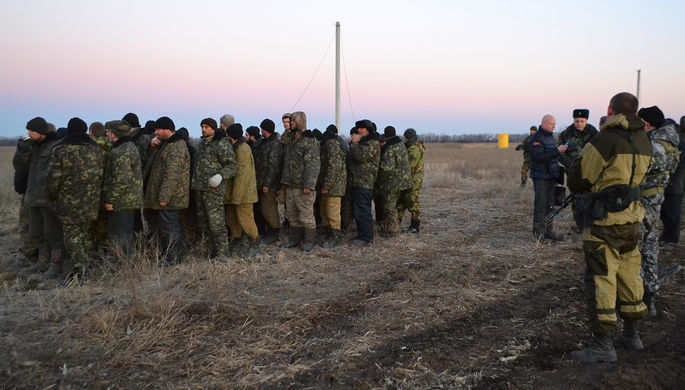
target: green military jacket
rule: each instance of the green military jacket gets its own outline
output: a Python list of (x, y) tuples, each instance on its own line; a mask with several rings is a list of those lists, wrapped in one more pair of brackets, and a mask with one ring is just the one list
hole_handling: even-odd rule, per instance
[(103, 203), (113, 204), (114, 211), (133, 210), (140, 210), (143, 206), (143, 188), (142, 167), (138, 150), (129, 137), (123, 137), (114, 143), (106, 160), (102, 195)]
[(291, 187), (298, 188), (315, 190), (320, 168), (320, 156), (319, 145), (311, 131), (307, 130), (300, 133), (294, 134), (285, 146), (284, 151), (284, 160), (281, 180), (281, 184)]
[(68, 134), (66, 138), (59, 142), (53, 150), (48, 169), (47, 192), (53, 202), (52, 207), (63, 224), (82, 224), (97, 219), (102, 189), (104, 170), (104, 150), (86, 134)]
[(19, 171), (28, 172), (28, 180), (27, 189), (24, 199), (25, 205), (32, 207), (49, 207), (50, 203), (47, 191), (48, 167), (53, 149), (59, 140), (56, 133), (51, 132), (47, 134), (45, 139), (39, 143), (31, 142), (32, 146), (28, 160), (24, 159), (17, 161), (18, 165), (14, 167)]
[[(227, 184), (236, 174), (238, 167), (232, 145), (229, 140), (225, 137), (225, 133), (216, 131), (214, 137), (203, 137), (198, 146), (195, 153), (193, 172), (191, 180), (191, 189), (197, 191), (204, 191), (211, 192), (222, 195), (226, 194), (226, 188)], [(215, 188), (209, 187), (209, 179), (216, 174), (220, 174), (222, 178), (221, 183)]]
[(590, 140), (598, 134), (597, 128), (588, 123), (582, 132), (577, 130), (574, 125), (570, 125), (563, 131), (559, 135), (557, 144), (560, 145), (568, 144), (567, 150), (559, 157), (559, 163), (568, 169), (573, 161), (580, 156), (583, 148)]
[(323, 140), (320, 150), (321, 167), (317, 184), (318, 190), (325, 189), (329, 192), (322, 196), (342, 197), (345, 193), (347, 180), (346, 157), (346, 153), (344, 148), (336, 137)]
[(350, 170), (351, 178), (350, 187), (373, 190), (377, 177), (380, 160), (380, 147), (378, 139), (379, 137), (377, 133), (373, 133), (368, 136), (361, 139), (359, 143), (352, 143), (350, 146)]
[[(168, 140), (164, 141), (157, 147), (152, 152), (144, 173), (145, 190), (144, 195), (144, 208), (160, 210), (165, 209), (178, 210), (187, 208), (189, 203), (190, 171), (190, 156), (185, 141), (177, 131)], [(158, 203), (166, 202), (167, 206), (163, 207)]]
[(389, 194), (414, 187), (409, 163), (409, 158), (407, 150), (399, 137), (393, 136), (388, 139), (381, 153), (377, 179), (377, 188), (380, 194)]
[(280, 141), (278, 133), (274, 132), (269, 138), (265, 138), (257, 146), (255, 150), (255, 162), (257, 181), (257, 186), (260, 191), (262, 187), (267, 186), (269, 190), (274, 192), (280, 190), (280, 183), (283, 164), (283, 145)]
[(410, 139), (405, 144), (408, 153), (410, 169), (412, 177), (413, 185), (412, 190), (417, 191), (421, 189), (424, 177), (424, 162), (425, 146), (423, 142), (417, 139)]
[(234, 177), (227, 183), (225, 204), (248, 204), (258, 202), (255, 167), (251, 148), (243, 139), (239, 139), (233, 146), (235, 157), (237, 164), (237, 171)]

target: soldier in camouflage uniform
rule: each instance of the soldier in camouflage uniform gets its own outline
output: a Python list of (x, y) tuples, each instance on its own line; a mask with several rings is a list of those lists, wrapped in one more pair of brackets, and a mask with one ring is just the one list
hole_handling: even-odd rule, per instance
[(382, 195), (383, 212), (382, 235), (386, 237), (391, 237), (395, 235), (399, 232), (399, 226), (397, 205), (402, 191), (413, 188), (413, 184), (409, 161), (408, 152), (401, 139), (396, 135), (395, 127), (389, 126), (384, 129), (384, 135), (386, 139), (386, 143), (381, 152), (380, 164), (378, 172), (377, 185)]
[(229, 255), (228, 233), (226, 225), (224, 203), (227, 182), (235, 175), (238, 168), (232, 146), (226, 137), (225, 132), (217, 131), (217, 122), (211, 118), (206, 118), (201, 121), (202, 139), (195, 153), (193, 172), (191, 183), (191, 189), (196, 192), (197, 211), (202, 230), (209, 232), (210, 244), (212, 248), (211, 257), (217, 257), (221, 260), (226, 260)]
[(259, 198), (259, 202), (261, 206), (261, 212), (265, 220), (265, 228), (266, 232), (262, 238), (262, 242), (269, 244), (274, 243), (278, 240), (280, 227), (280, 218), (278, 208), (277, 192), (280, 190), (280, 182), (283, 163), (283, 144), (280, 142), (279, 135), (275, 130), (275, 126), (274, 122), (268, 119), (264, 119), (260, 125), (262, 137), (263, 141), (255, 148), (255, 163), (256, 179)]
[(657, 106), (639, 109), (638, 114), (646, 123), (645, 128), (652, 145), (652, 162), (644, 182), (640, 185), (641, 193), (641, 202), (645, 211), (645, 216), (641, 226), (640, 252), (642, 256), (642, 262), (641, 275), (644, 282), (644, 301), (648, 309), (648, 314), (651, 318), (656, 316), (655, 300), (659, 288), (658, 267), (658, 249), (660, 209), (664, 199), (664, 189), (669, 181), (670, 175), (677, 168), (679, 155), (677, 147), (679, 143), (679, 138), (674, 125), (665, 122), (664, 114)]
[[(127, 113), (122, 120), (128, 123), (132, 128), (129, 136), (138, 150), (140, 157), (142, 169), (147, 165), (151, 151), (151, 142), (154, 137), (155, 127), (155, 121), (149, 120), (146, 122), (145, 127), (139, 127), (138, 116), (132, 113)], [(142, 210), (138, 210), (135, 212), (134, 223), (134, 231), (137, 233), (143, 233), (143, 223)], [(133, 124), (129, 122), (129, 121), (135, 122)]]
[(320, 213), (323, 223), (327, 230), (325, 236), (324, 247), (331, 248), (337, 246), (342, 239), (341, 228), (341, 198), (345, 194), (347, 178), (346, 169), (346, 155), (344, 147), (337, 137), (337, 129), (334, 125), (330, 125), (323, 134), (323, 142), (320, 149), (320, 171), (317, 185), (317, 189), (321, 195), (320, 202)]
[(109, 234), (109, 239), (116, 245), (120, 245), (128, 258), (132, 253), (136, 212), (140, 213), (143, 203), (143, 190), (142, 167), (139, 151), (130, 135), (132, 130), (126, 121), (113, 121), (108, 123), (107, 129), (109, 140), (112, 144), (112, 148), (106, 160), (103, 183), (102, 200), (107, 214), (107, 230)]
[[(73, 265), (73, 269), (66, 269), (69, 273), (82, 274), (88, 262), (89, 251), (92, 249), (88, 231), (91, 222), (97, 218), (102, 189), (104, 166), (104, 150), (86, 134), (87, 126), (85, 122), (79, 118), (72, 118), (67, 125), (67, 136), (54, 147), (48, 169), (47, 190), (62, 225), (65, 246), (70, 256)], [(62, 270), (62, 262), (51, 259), (50, 267), (45, 277), (57, 278)]]
[(155, 138), (152, 143), (154, 148), (144, 172), (144, 207), (150, 211), (148, 222), (151, 232), (159, 234), (160, 240), (160, 249), (167, 258), (167, 264), (175, 264), (180, 263), (184, 247), (183, 240), (183, 232), (180, 221), (180, 211), (186, 209), (189, 203), (190, 171), (190, 154), (182, 135), (175, 131), (175, 125), (169, 117), (160, 117), (156, 122)]
[(316, 184), (320, 168), (320, 157), (319, 146), (311, 131), (306, 130), (306, 113), (297, 111), (290, 115), (290, 137), (285, 145), (284, 152), (284, 164), (282, 172), (281, 183), (284, 187), (286, 198), (286, 216), (289, 222), (289, 234), (287, 247), (294, 247), (302, 244), (302, 251), (308, 251), (313, 249), (316, 233), (316, 223), (314, 217), (313, 207), (316, 195)]
[(529, 175), (530, 167), (530, 157), (528, 153), (527, 146), (530, 139), (535, 133), (537, 130), (537, 126), (531, 126), (529, 130), (529, 135), (523, 140), (521, 144), (517, 145), (516, 151), (523, 150), (523, 161), (521, 169), (521, 188), (525, 187)]
[(403, 216), (407, 209), (411, 214), (411, 223), (408, 232), (415, 233), (419, 233), (421, 217), (420, 212), (420, 201), (419, 197), (422, 186), (424, 175), (424, 161), (425, 147), (423, 142), (417, 139), (417, 135), (415, 130), (410, 128), (404, 132), (405, 146), (407, 150), (409, 158), (409, 162), (413, 185), (410, 189), (404, 190), (401, 195), (397, 206), (398, 212), (398, 223), (401, 223)]
[[(587, 122), (589, 115), (589, 110), (585, 109), (575, 109), (573, 112), (574, 123), (559, 134), (557, 145), (568, 145), (567, 149), (560, 157), (558, 162), (568, 170), (572, 162), (579, 157), (583, 148), (598, 132), (596, 128)], [(581, 235), (584, 223), (582, 217), (586, 211), (586, 208), (590, 206), (591, 196), (591, 192), (582, 192), (575, 195), (572, 205), (572, 212), (576, 223), (575, 232)]]
[(371, 208), (374, 185), (376, 181), (380, 159), (380, 148), (375, 124), (369, 120), (365, 119), (356, 122), (358, 134), (351, 134), (352, 144), (350, 148), (350, 167), (349, 172), (351, 176), (350, 185), (351, 189), (353, 213), (357, 226), (358, 237), (353, 240), (353, 244), (360, 246), (369, 245), (373, 240), (374, 235)]
[(30, 240), (29, 219), (29, 208), (25, 203), (24, 198), (28, 184), (28, 169), (31, 150), (31, 144), (30, 139), (18, 139), (17, 146), (13, 159), (13, 165), (15, 170), (14, 179), (14, 186), (15, 190), (20, 196), (19, 228), (20, 246), (19, 250), (25, 256), (16, 262), (17, 267), (22, 268), (29, 267), (38, 261), (38, 247)]

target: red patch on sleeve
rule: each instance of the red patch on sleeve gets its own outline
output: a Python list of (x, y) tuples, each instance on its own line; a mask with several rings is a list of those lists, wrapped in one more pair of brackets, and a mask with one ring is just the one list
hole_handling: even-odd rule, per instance
[(541, 146), (541, 143), (539, 142), (535, 142), (534, 141), (533, 146)]

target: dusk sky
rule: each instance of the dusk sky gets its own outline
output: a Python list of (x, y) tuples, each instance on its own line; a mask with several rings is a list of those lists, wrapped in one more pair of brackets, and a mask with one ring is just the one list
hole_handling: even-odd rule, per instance
[[(419, 133), (524, 133), (546, 113), (556, 115), (558, 127), (571, 124), (573, 108), (590, 108), (590, 123), (597, 124), (613, 94), (624, 91), (636, 92), (636, 69), (642, 69), (641, 106), (659, 105), (667, 116), (678, 120), (685, 112), (685, 3), (677, 1), (367, 1), (120, 1), (1, 1), (0, 6), (0, 49), (2, 56), (0, 78), (0, 136), (24, 136), (26, 121), (38, 115), (60, 127), (75, 115), (89, 122), (118, 119), (131, 110), (143, 121), (166, 115), (198, 137), (201, 119), (231, 113), (244, 126), (257, 125), (266, 117), (279, 123), (282, 113), (299, 110), (308, 114), (308, 127), (323, 129), (334, 120), (335, 21), (341, 22), (344, 65), (342, 75), (342, 131), (346, 133), (358, 119), (371, 118), (381, 129), (390, 124), (401, 130), (414, 126)], [(300, 98), (330, 44), (330, 49), (316, 77), (298, 104)]]

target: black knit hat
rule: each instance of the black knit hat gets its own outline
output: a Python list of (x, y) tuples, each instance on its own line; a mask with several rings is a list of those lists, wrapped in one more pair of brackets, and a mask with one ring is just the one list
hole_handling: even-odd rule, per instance
[(75, 118), (70, 119), (67, 126), (67, 134), (86, 134), (88, 130), (88, 126), (85, 121), (77, 117), (73, 117)]
[(216, 131), (218, 126), (216, 121), (214, 119), (210, 118), (206, 118), (201, 121), (201, 126), (206, 125), (210, 127), (214, 130)]
[(387, 126), (384, 130), (384, 134), (383, 134), (386, 138), (390, 138), (391, 137), (396, 136), (396, 129), (392, 126)]
[(275, 131), (275, 124), (272, 120), (268, 119), (264, 119), (260, 124), (260, 128), (265, 131), (271, 134)]
[(357, 134), (358, 134), (358, 128), (355, 126), (350, 129), (350, 135)]
[(589, 110), (587, 109), (574, 109), (573, 112), (573, 118), (583, 118), (588, 119), (589, 117)]
[(417, 137), (417, 133), (416, 133), (415, 129), (411, 128), (407, 128), (403, 134), (404, 137), (408, 139), (413, 139)]
[(227, 128), (226, 133), (228, 136), (237, 140), (241, 138), (243, 134), (243, 128), (241, 124), (240, 123), (236, 123)]
[(652, 107), (641, 108), (638, 112), (638, 116), (655, 128), (661, 127), (665, 121), (665, 117), (662, 111), (656, 106), (650, 106)]
[(138, 116), (134, 113), (127, 113), (122, 119), (122, 120), (127, 122), (132, 128), (140, 127), (140, 124)]
[(175, 131), (175, 126), (174, 122), (168, 117), (164, 116), (158, 119), (155, 123), (156, 129), (165, 129), (173, 131)]
[(246, 133), (255, 138), (260, 138), (261, 136), (260, 130), (258, 127), (254, 126), (251, 126), (246, 129)]
[(324, 138), (323, 134), (319, 129), (315, 129), (311, 131), (314, 136), (318, 141), (322, 141)]
[(358, 128), (366, 128), (372, 134), (375, 130), (375, 125), (371, 121), (367, 119), (362, 119), (364, 120), (357, 121), (354, 125)]
[(333, 136), (338, 134), (338, 130), (336, 126), (332, 124), (328, 126), (324, 132), (324, 136), (329, 137)]
[(36, 132), (45, 135), (48, 133), (48, 128), (47, 123), (44, 118), (40, 117), (37, 117), (32, 119), (27, 123), (26, 128), (28, 130)]

